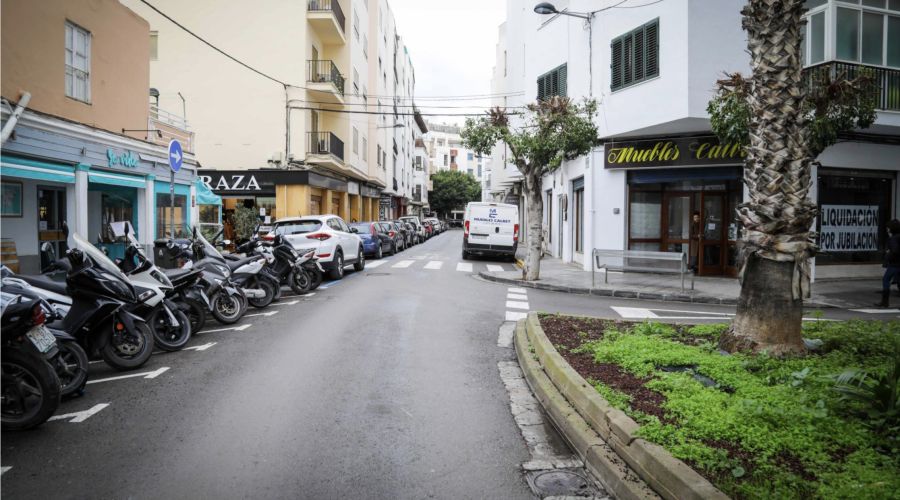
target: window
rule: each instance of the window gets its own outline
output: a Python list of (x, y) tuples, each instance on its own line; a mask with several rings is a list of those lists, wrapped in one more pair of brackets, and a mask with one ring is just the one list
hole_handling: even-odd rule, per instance
[(66, 96), (85, 102), (90, 102), (90, 50), (91, 36), (89, 32), (67, 21), (65, 27), (65, 88)]
[[(185, 227), (187, 220), (188, 213), (187, 196), (176, 194), (174, 198), (175, 203), (174, 212), (172, 210), (172, 205), (169, 193), (156, 193), (156, 200), (157, 211), (156, 224), (156, 238), (177, 237), (182, 237), (186, 234)], [(174, 237), (172, 234), (172, 227), (170, 223), (170, 217), (174, 214), (175, 230)]]
[(823, 11), (811, 16), (808, 24), (809, 36), (809, 64), (816, 64), (825, 60), (825, 12)]
[(538, 93), (537, 100), (543, 100), (549, 97), (556, 96), (567, 96), (567, 64), (563, 64), (544, 74), (538, 77), (537, 82)]
[(838, 59), (853, 61), (859, 61), (859, 32), (860, 12), (856, 10), (845, 8), (837, 8), (836, 36), (836, 55)]
[(353, 28), (356, 40), (358, 41), (360, 39), (359, 26), (359, 19), (358, 15), (355, 11), (353, 14)]
[(381, 146), (377, 145), (376, 157), (376, 161), (378, 166), (382, 166), (382, 159)]
[(507, 52), (508, 51), (504, 50), (503, 55), (503, 77), (507, 76)]
[(154, 61), (158, 60), (158, 31), (150, 31), (150, 60)]
[(444, 161), (443, 162), (444, 166), (448, 166), (449, 165), (448, 160), (448, 155), (444, 154), (443, 157)]
[(356, 68), (354, 68), (353, 71), (353, 80), (354, 94), (359, 95), (359, 74)]
[(467, 153), (467, 160), (469, 161), (473, 161), (474, 157), (473, 153), (469, 152), (471, 153)]
[(356, 127), (352, 127), (353, 145), (353, 153), (358, 155), (359, 153), (359, 133), (357, 128)]
[[(858, 0), (854, 2), (857, 6), (840, 6), (835, 9), (833, 44), (834, 42), (835, 58), (839, 60), (857, 62), (870, 65), (900, 67), (900, 17), (872, 9), (900, 10), (900, 0), (887, 1), (883, 0)], [(824, 60), (825, 14), (824, 9), (809, 16), (810, 26), (808, 33), (813, 41), (810, 47), (810, 65)]]
[(615, 90), (629, 86), (659, 75), (659, 44), (658, 40), (659, 20), (656, 19), (626, 34), (615, 39), (611, 43), (611, 89)]

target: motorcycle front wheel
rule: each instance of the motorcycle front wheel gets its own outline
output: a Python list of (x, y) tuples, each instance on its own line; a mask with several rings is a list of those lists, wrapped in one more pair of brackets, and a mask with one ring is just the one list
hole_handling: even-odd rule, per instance
[(189, 318), (179, 308), (171, 311), (176, 320), (176, 325), (170, 324), (170, 318), (163, 307), (157, 307), (148, 319), (148, 323), (152, 329), (155, 345), (166, 351), (176, 351), (181, 349), (187, 344), (190, 339), (192, 332), (191, 324)]
[(295, 294), (301, 295), (307, 293), (311, 288), (311, 279), (309, 275), (305, 270), (299, 269), (295, 269), (291, 274), (289, 278), (289, 283), (292, 290)]
[(213, 316), (219, 323), (226, 324), (232, 324), (238, 321), (242, 316), (242, 302), (238, 295), (229, 295), (226, 291), (222, 290), (213, 297), (211, 304), (211, 311)]
[(275, 290), (275, 286), (269, 281), (265, 279), (259, 279), (257, 283), (256, 287), (264, 291), (265, 295), (261, 298), (248, 298), (249, 304), (256, 308), (264, 308), (273, 302), (276, 293)]
[(311, 282), (310, 291), (317, 289), (322, 283), (324, 279), (324, 274), (317, 268), (307, 273), (310, 274)]
[(112, 322), (113, 333), (108, 342), (101, 350), (101, 356), (108, 365), (120, 371), (136, 369), (143, 365), (151, 356), (154, 345), (154, 336), (150, 327), (143, 321), (134, 320), (134, 331), (117, 328), (117, 321)]
[(87, 355), (81, 346), (77, 342), (72, 340), (62, 341), (57, 340), (57, 345), (59, 354), (54, 358), (52, 363), (55, 371), (60, 381), (62, 397), (67, 397), (83, 390), (87, 382), (88, 376), (89, 361)]
[(2, 364), (2, 430), (25, 430), (39, 425), (46, 421), (57, 409), (60, 401), (60, 381), (52, 367), (39, 356), (10, 347), (3, 349)]

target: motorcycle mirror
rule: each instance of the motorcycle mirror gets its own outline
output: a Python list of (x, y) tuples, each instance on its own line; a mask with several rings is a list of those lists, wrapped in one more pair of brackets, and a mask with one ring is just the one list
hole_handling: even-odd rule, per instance
[(197, 229), (195, 226), (192, 230), (192, 235), (195, 240), (197, 237)]
[(229, 245), (231, 244), (231, 240), (227, 239), (221, 241), (222, 245)]
[(68, 238), (69, 234), (69, 229), (67, 224), (66, 221), (63, 221), (62, 224), (62, 231), (63, 233), (65, 238)]

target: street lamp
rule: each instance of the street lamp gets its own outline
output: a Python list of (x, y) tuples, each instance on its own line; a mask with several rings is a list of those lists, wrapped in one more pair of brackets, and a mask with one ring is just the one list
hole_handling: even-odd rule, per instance
[(534, 10), (535, 13), (543, 15), (549, 15), (553, 14), (560, 15), (564, 15), (589, 20), (593, 17), (594, 12), (582, 13), (563, 11), (558, 11), (554, 5), (548, 2), (542, 2), (535, 5)]

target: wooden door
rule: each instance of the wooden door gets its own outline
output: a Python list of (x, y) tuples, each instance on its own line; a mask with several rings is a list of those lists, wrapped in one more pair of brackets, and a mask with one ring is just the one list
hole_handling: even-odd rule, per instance
[(705, 193), (701, 194), (701, 204), (700, 208), (701, 216), (699, 267), (699, 275), (724, 275), (725, 261), (725, 254), (727, 246), (725, 220), (726, 198), (724, 193)]

